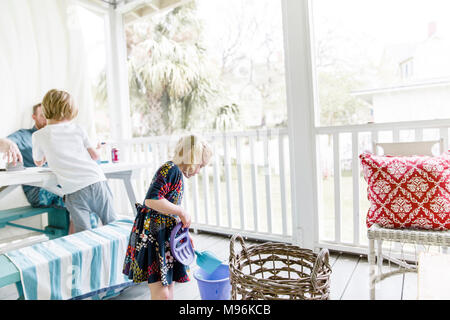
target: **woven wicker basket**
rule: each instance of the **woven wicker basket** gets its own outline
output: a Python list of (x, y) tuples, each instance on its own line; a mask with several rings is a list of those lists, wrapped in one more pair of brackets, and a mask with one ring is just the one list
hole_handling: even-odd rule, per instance
[[(310, 250), (293, 245), (271, 242), (247, 246), (240, 235), (236, 235), (231, 238), (230, 245), (230, 256), (229, 260), (230, 280), (232, 288), (231, 297), (234, 300), (240, 299), (245, 300), (290, 300), (294, 299), (309, 300), (325, 300), (329, 298), (331, 268), (329, 264), (329, 253), (327, 249), (323, 249), (317, 254)], [(237, 238), (240, 242), (242, 249), (240, 253), (235, 254), (235, 242)]]

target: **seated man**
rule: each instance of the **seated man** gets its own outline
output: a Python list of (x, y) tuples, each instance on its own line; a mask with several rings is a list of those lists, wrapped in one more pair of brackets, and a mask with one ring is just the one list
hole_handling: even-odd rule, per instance
[[(36, 167), (32, 157), (32, 142), (31, 137), (34, 132), (46, 126), (47, 125), (47, 121), (43, 114), (41, 105), (40, 103), (33, 106), (33, 112), (32, 117), (35, 124), (31, 129), (21, 129), (11, 134), (7, 138), (9, 141), (14, 143), (20, 151), (24, 167)], [(27, 199), (33, 207), (47, 207), (64, 208), (65, 206), (62, 198), (44, 189), (38, 187), (23, 185), (22, 187)]]

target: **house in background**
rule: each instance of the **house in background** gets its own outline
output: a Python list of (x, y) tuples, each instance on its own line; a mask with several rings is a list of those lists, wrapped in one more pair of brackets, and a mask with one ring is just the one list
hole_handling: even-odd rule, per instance
[(433, 22), (428, 25), (428, 37), (420, 43), (394, 45), (386, 47), (380, 64), (377, 84), (374, 88), (353, 92), (354, 95), (364, 100), (372, 106), (374, 123), (405, 121), (426, 120), (450, 118), (450, 41), (438, 32), (437, 23)]

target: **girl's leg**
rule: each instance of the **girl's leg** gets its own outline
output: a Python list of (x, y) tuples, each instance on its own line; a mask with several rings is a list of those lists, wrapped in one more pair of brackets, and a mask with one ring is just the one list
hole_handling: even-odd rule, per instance
[(150, 291), (152, 300), (173, 300), (173, 283), (167, 286), (163, 286), (161, 282), (154, 282), (156, 283), (152, 283), (148, 284)]

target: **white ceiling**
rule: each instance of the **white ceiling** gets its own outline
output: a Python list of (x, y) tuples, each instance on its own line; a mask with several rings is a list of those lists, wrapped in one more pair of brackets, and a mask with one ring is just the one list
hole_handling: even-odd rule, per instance
[(146, 16), (154, 14), (158, 12), (169, 10), (185, 3), (192, 1), (193, 0), (89, 0), (101, 5), (106, 6), (113, 7), (124, 15), (124, 22), (127, 23), (133, 22)]

